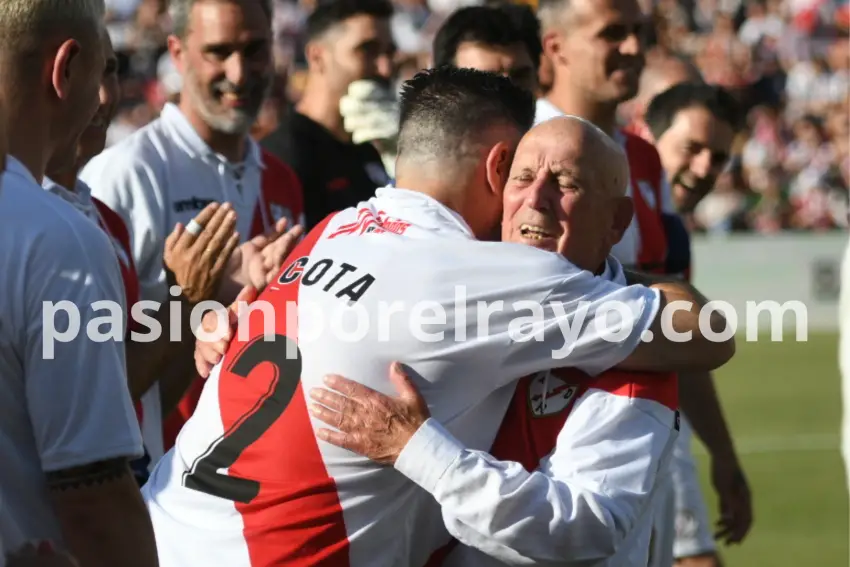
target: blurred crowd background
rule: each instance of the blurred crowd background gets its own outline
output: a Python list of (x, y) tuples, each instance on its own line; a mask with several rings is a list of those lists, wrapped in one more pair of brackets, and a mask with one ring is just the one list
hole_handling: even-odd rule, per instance
[[(689, 221), (695, 230), (715, 233), (837, 230), (848, 227), (848, 196), (850, 185), (850, 6), (846, 0), (642, 0), (643, 7), (655, 22), (649, 57), (672, 52), (687, 57), (697, 66), (708, 83), (720, 84), (734, 93), (748, 110), (748, 126), (735, 143), (733, 158), (714, 190), (700, 205)], [(109, 131), (108, 146), (155, 118), (165, 101), (179, 98), (180, 78), (172, 66), (165, 44), (169, 28), (166, 0), (106, 0), (109, 31), (119, 55), (123, 105)], [(304, 25), (316, 0), (275, 0), (274, 28), (277, 81), (254, 131), (258, 139), (274, 130), (279, 120), (286, 120), (287, 108), (299, 98), (304, 76)], [(481, 0), (396, 0), (392, 29), (397, 48), (398, 83), (430, 64), (430, 47), (435, 31), (454, 10)]]

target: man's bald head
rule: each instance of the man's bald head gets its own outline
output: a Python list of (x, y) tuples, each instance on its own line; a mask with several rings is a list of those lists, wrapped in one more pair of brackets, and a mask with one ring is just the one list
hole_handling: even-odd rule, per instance
[(684, 58), (670, 55), (657, 55), (648, 59), (640, 80), (638, 95), (637, 99), (642, 107), (648, 106), (649, 102), (659, 94), (678, 84), (685, 83), (702, 83), (703, 79), (701, 74), (693, 63)]
[(633, 212), (631, 201), (625, 194), (629, 175), (628, 163), (624, 152), (616, 142), (592, 123), (577, 116), (562, 116), (539, 124), (525, 135), (518, 146), (505, 193), (505, 215), (503, 221), (503, 240), (523, 243), (560, 253), (579, 267), (592, 271), (598, 270), (629, 225)]

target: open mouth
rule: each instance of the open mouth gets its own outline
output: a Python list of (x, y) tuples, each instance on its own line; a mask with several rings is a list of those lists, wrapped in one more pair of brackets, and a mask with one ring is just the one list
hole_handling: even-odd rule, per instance
[(553, 234), (538, 226), (526, 224), (522, 224), (520, 227), (520, 233), (523, 238), (527, 238), (533, 240), (542, 240), (554, 238)]

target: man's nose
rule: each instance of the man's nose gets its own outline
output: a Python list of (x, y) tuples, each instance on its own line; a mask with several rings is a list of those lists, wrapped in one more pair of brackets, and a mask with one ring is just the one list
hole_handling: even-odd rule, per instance
[(548, 198), (546, 184), (544, 180), (536, 180), (532, 185), (528, 187), (525, 199), (525, 205), (532, 209), (540, 211), (545, 211), (549, 209), (549, 200)]
[(637, 29), (629, 34), (621, 44), (620, 47), (620, 52), (625, 55), (629, 55), (636, 56), (642, 53), (643, 47), (642, 40)]
[(705, 148), (692, 159), (690, 169), (694, 175), (701, 179), (708, 177), (710, 175), (712, 168), (712, 157), (710, 149)]
[(375, 62), (377, 75), (383, 79), (388, 80), (392, 78), (394, 70), (394, 65), (392, 57), (389, 54), (385, 54), (378, 57)]
[(236, 50), (227, 60), (225, 72), (229, 82), (234, 85), (243, 85), (246, 79), (246, 62), (244, 56)]

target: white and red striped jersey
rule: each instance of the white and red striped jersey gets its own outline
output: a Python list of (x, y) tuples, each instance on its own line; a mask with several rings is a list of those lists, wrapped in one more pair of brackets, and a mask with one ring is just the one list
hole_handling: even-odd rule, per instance
[[(677, 427), (677, 383), (676, 374), (624, 372), (613, 368), (594, 378), (576, 369), (560, 368), (520, 379), (489, 455), (466, 449), (433, 420), (429, 420), (405, 448), (395, 467), (433, 495), (442, 508), (444, 521), (456, 539), (433, 555), (427, 566), (490, 567), (507, 564), (557, 565), (563, 567), (592, 564), (609, 567), (644, 565), (648, 562), (653, 514), (658, 511), (661, 481), (667, 476)], [(421, 462), (442, 459), (446, 471), (432, 483), (420, 482)], [(625, 282), (619, 263), (610, 258), (603, 276)]]
[[(397, 359), (409, 365), (434, 417), (466, 446), (481, 450), (490, 448), (519, 377), (557, 366), (573, 366), (595, 376), (626, 359), (656, 316), (660, 299), (656, 291), (638, 286), (625, 287), (578, 269), (559, 255), (518, 244), (478, 241), (460, 216), (424, 194), (390, 187), (377, 190), (376, 198), (331, 216), (311, 231), (291, 255), (279, 277), (258, 297), (276, 310), (266, 342), (263, 313), (256, 308), (248, 318), (248, 335), (236, 339), (207, 381), (196, 412), (180, 433), (175, 448), (162, 459), (143, 490), (156, 533), (160, 564), (164, 567), (219, 564), (237, 567), (306, 566), (423, 566), (432, 553), (451, 540), (434, 499), (398, 472), (337, 447), (318, 442), (307, 406), (304, 393), (335, 372), (391, 394), (387, 368)], [(438, 479), (443, 471), (439, 460), (423, 463), (422, 478)], [(612, 301), (620, 302), (625, 309), (612, 311)]]

